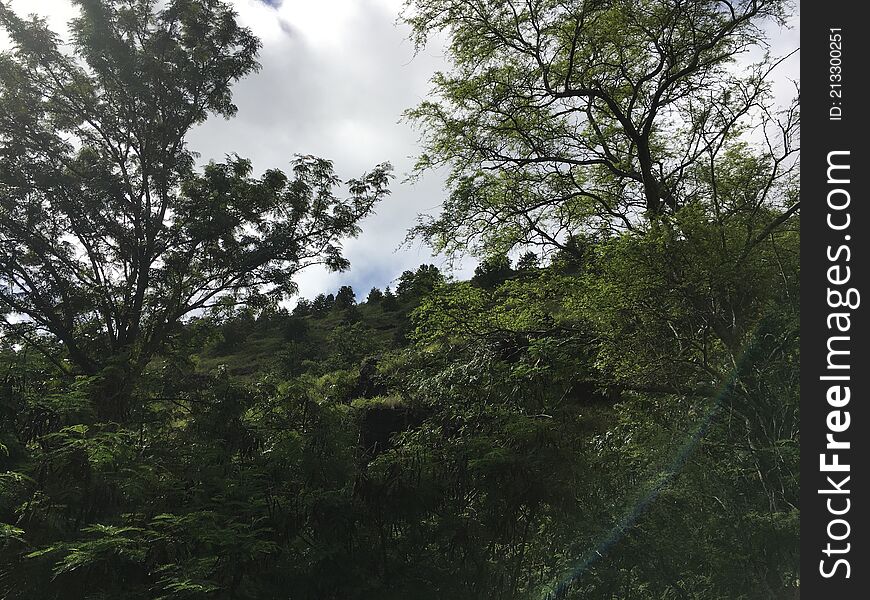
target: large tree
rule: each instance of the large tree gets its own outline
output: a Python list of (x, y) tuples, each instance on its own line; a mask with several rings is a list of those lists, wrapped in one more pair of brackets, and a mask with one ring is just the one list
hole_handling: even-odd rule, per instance
[(255, 59), (260, 43), (248, 29), (238, 26), (233, 11), (220, 0), (75, 0), (81, 15), (70, 23), (70, 44), (65, 44), (38, 18), (24, 19), (0, 3), (0, 25), (12, 41), (12, 50), (0, 54), (0, 293), (4, 334), (41, 349), (62, 369), (92, 374), (119, 358), (135, 372), (143, 368), (185, 317), (219, 302), (244, 303), (267, 292), (277, 296), (293, 292), (292, 274), (316, 262), (339, 270), (348, 264), (341, 254), (341, 239), (358, 233), (358, 223), (387, 192), (388, 164), (349, 182), (347, 198), (336, 197), (339, 181), (329, 161), (308, 156), (296, 157), (291, 175), (273, 169), (255, 178), (250, 162), (234, 156), (198, 171), (185, 141), (189, 130), (212, 114), (230, 118), (236, 111), (231, 95), (231, 84), (259, 67)]
[[(615, 402), (604, 434), (573, 431), (563, 438), (591, 452), (573, 463), (592, 476), (575, 484), (576, 505), (565, 519), (545, 503), (523, 501), (517, 513), (533, 532), (561, 522), (546, 538), (566, 540), (540, 553), (542, 572), (562, 570), (547, 598), (678, 597), (786, 597), (796, 593), (798, 522), (798, 324), (798, 107), (774, 108), (771, 75), (779, 60), (766, 56), (768, 31), (788, 17), (789, 3), (775, 0), (409, 0), (406, 17), (421, 44), (437, 30), (447, 34), (450, 70), (433, 78), (435, 97), (408, 113), (423, 129), (424, 150), (417, 167), (447, 166), (451, 193), (438, 217), (423, 221), (414, 231), (440, 250), (493, 256), (518, 247), (537, 245), (557, 258), (535, 278), (509, 281), (495, 289), (454, 286), (430, 297), (416, 313), (416, 335), (430, 354), (442, 345), (451, 362), (422, 393), (439, 399), (432, 404), (454, 413), (474, 402), (523, 414), (530, 429), (539, 417), (559, 428), (572, 421), (563, 411), (572, 403)], [(482, 426), (458, 426), (452, 413), (437, 432), (441, 449), (482, 434)], [(535, 570), (535, 545), (522, 538), (525, 573)], [(521, 597), (522, 583), (514, 579), (504, 597)], [(527, 382), (547, 371), (541, 391)], [(503, 372), (487, 378), (487, 362)], [(500, 388), (514, 374), (524, 382)], [(553, 395), (563, 375), (569, 388)], [(603, 523), (613, 523), (610, 532), (594, 532)], [(487, 440), (485, 448), (513, 448)], [(558, 473), (549, 463), (540, 472)]]
[(595, 228), (626, 230), (669, 217), (697, 195), (692, 169), (711, 164), (746, 128), (759, 127), (760, 152), (768, 159), (771, 184), (754, 203), (775, 206), (788, 217), (799, 209), (796, 197), (783, 195), (778, 184), (793, 166), (797, 128), (794, 109), (781, 116), (771, 111), (770, 74), (779, 61), (768, 57), (766, 28), (784, 24), (790, 7), (785, 0), (506, 0), (408, 0), (405, 16), (419, 45), (437, 30), (447, 34), (450, 70), (433, 78), (435, 96), (409, 112), (409, 117), (423, 128), (424, 149), (417, 167), (449, 166), (451, 193), (440, 217), (422, 222), (417, 231), (439, 248), (462, 251), (470, 246), (484, 246), (482, 254), (503, 251), (518, 243), (570, 250), (566, 242), (579, 232)]

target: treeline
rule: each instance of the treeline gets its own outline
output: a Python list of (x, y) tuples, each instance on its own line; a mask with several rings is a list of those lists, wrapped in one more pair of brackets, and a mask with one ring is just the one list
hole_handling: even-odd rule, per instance
[[(415, 301), (445, 281), (444, 275), (433, 265), (423, 264), (415, 271), (404, 271), (398, 279), (395, 292), (388, 285), (383, 291), (376, 287), (372, 287), (365, 299), (366, 304), (380, 304), (388, 311), (398, 310), (400, 305)], [(312, 314), (317, 315), (322, 315), (334, 309), (342, 310), (354, 306), (357, 302), (356, 293), (351, 286), (341, 286), (335, 294), (329, 293), (321, 293), (311, 300), (300, 298), (292, 311), (293, 315), (303, 316)]]
[[(422, 264), (414, 271), (406, 270), (398, 278), (395, 292), (388, 285), (384, 290), (374, 287), (370, 289), (364, 301), (369, 304), (380, 304), (388, 311), (398, 310), (399, 305), (417, 301), (446, 281), (444, 274), (434, 265)], [(503, 255), (484, 258), (476, 268), (471, 283), (483, 286), (494, 286), (517, 274), (529, 273), (539, 267), (540, 257), (531, 251), (522, 254), (516, 262), (515, 268), (509, 256)], [(340, 286), (336, 293), (320, 293), (313, 299), (299, 298), (291, 314), (298, 316), (315, 315), (321, 316), (334, 309), (345, 310), (357, 304), (356, 294), (352, 286)]]
[[(365, 299), (358, 303), (353, 286), (343, 285), (334, 293), (321, 293), (311, 300), (299, 298), (292, 310), (274, 306), (218, 311), (192, 321), (187, 336), (196, 338), (200, 346), (195, 349), (201, 367), (206, 368), (222, 365), (235, 375), (248, 375), (276, 368), (283, 374), (297, 375), (304, 369), (320, 372), (331, 367), (355, 368), (362, 359), (388, 350), (408, 346), (412, 329), (412, 314), (424, 298), (452, 282), (436, 265), (422, 264), (415, 270), (405, 270), (396, 280), (396, 290), (371, 288)], [(469, 283), (477, 287), (493, 288), (509, 280), (532, 276), (539, 270), (540, 257), (528, 251), (513, 264), (505, 255), (482, 260)], [(564, 268), (565, 260), (558, 256), (554, 263)]]

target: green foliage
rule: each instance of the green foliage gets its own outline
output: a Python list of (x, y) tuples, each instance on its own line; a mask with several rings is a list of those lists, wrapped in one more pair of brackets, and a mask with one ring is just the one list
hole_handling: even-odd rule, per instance
[[(76, 61), (62, 53), (44, 24), (24, 22), (0, 5), (0, 20), (18, 49), (0, 57), (1, 149), (7, 159), (0, 168), (0, 227), (6, 312), (31, 316), (8, 327), (0, 342), (0, 595), (7, 600), (475, 599), (761, 599), (795, 597), (799, 592), (799, 280), (796, 167), (785, 154), (741, 144), (735, 124), (721, 122), (724, 98), (714, 99), (686, 132), (661, 119), (686, 114), (702, 86), (723, 95), (741, 82), (727, 70), (740, 45), (759, 41), (758, 19), (782, 16), (779, 2), (735, 3), (733, 15), (711, 2), (671, 2), (410, 3), (416, 37), (446, 28), (455, 72), (435, 77), (442, 103), (425, 103), (415, 114), (433, 127), (424, 164), (453, 161), (452, 195), (441, 217), (422, 231), (438, 247), (485, 255), (472, 281), (450, 281), (432, 264), (401, 273), (396, 290), (374, 288), (360, 304), (349, 286), (282, 310), (276, 297), (293, 290), (292, 273), (312, 261), (343, 269), (340, 243), (386, 191), (385, 168), (350, 184), (350, 199), (335, 198), (336, 179), (329, 161), (299, 156), (291, 176), (273, 170), (254, 178), (249, 161), (234, 157), (196, 172), (182, 145), (185, 131), (209, 112), (232, 114), (228, 83), (252, 69), (257, 43), (216, 0), (82, 2), (83, 18), (74, 23)], [(138, 191), (172, 212), (171, 220), (152, 206), (139, 224), (117, 207)], [(121, 161), (109, 141), (136, 125), (155, 146), (134, 139)], [(146, 275), (90, 282), (109, 259)], [(66, 226), (97, 254), (94, 267), (59, 239)], [(677, 146), (700, 137), (716, 143), (689, 157)], [(523, 255), (513, 270), (507, 252), (518, 244), (541, 251)], [(40, 277), (36, 296), (24, 297), (23, 276)], [(168, 63), (154, 63), (152, 48), (165, 49)], [(765, 84), (750, 72), (748, 96)], [(178, 109), (157, 120), (155, 103)], [(185, 310), (209, 307), (194, 319), (182, 319)]]
[(516, 264), (516, 270), (520, 272), (529, 272), (539, 267), (540, 261), (538, 255), (531, 251), (527, 251), (521, 255)]
[(398, 310), (398, 301), (395, 295), (388, 286), (385, 290), (383, 295), (382, 306), (385, 311), (394, 311)]
[(425, 296), (444, 282), (445, 278), (438, 268), (434, 265), (429, 265), (423, 264), (415, 271), (404, 271), (400, 277), (396, 290), (396, 296), (398, 300), (402, 302), (415, 301)]
[(340, 309), (346, 309), (355, 305), (356, 301), (355, 294), (351, 286), (342, 286), (335, 295), (335, 306)]
[(327, 340), (333, 350), (333, 356), (341, 362), (338, 364), (357, 364), (365, 357), (377, 353), (385, 348), (378, 338), (376, 332), (362, 323), (355, 323), (351, 324), (339, 324), (334, 330), (329, 333)]
[(791, 6), (784, 0), (742, 0), (725, 4), (709, 1), (644, 0), (635, 2), (545, 1), (520, 3), (491, 0), (470, 3), (460, 0), (407, 0), (404, 16), (419, 47), (437, 33), (447, 37), (448, 69), (433, 76), (433, 93), (406, 116), (422, 129), (423, 148), (417, 164), (418, 171), (445, 166), (450, 194), (438, 216), (423, 218), (414, 232), (438, 249), (451, 253), (501, 254), (519, 245), (562, 247), (570, 236), (590, 231), (621, 232), (672, 214), (698, 193), (689, 172), (719, 155), (724, 145), (756, 119), (766, 123), (768, 145), (762, 149), (779, 162), (773, 180), (793, 170), (798, 124), (795, 105), (779, 120), (770, 102), (770, 74), (777, 59), (766, 57), (751, 65), (747, 55), (755, 49), (767, 51), (766, 27), (783, 23)]
[(335, 299), (333, 294), (325, 294), (321, 293), (311, 302), (311, 309), (312, 313), (318, 316), (323, 316), (333, 308), (335, 303)]
[(250, 161), (232, 155), (199, 171), (185, 142), (188, 131), (214, 113), (228, 118), (237, 110), (231, 101), (231, 84), (257, 68), (255, 57), (260, 45), (250, 31), (237, 25), (233, 11), (219, 0), (179, 0), (166, 3), (124, 0), (80, 0), (81, 17), (71, 21), (72, 44), (65, 48), (41, 20), (24, 21), (5, 5), (0, 8), (0, 27), (10, 37), (14, 50), (0, 54), (0, 195), (0, 239), (4, 248), (0, 261), (0, 308), (5, 316), (20, 315), (25, 319), (3, 318), (4, 333), (48, 355), (61, 372), (94, 374), (107, 366), (107, 360), (124, 362), (133, 380), (178, 330), (185, 317), (216, 304), (264, 304), (264, 293), (279, 299), (295, 291), (292, 275), (315, 262), (333, 269), (348, 268), (341, 251), (341, 240), (359, 233), (358, 224), (386, 194), (390, 168), (386, 163), (346, 185), (349, 195), (342, 199), (334, 192), (340, 183), (329, 160), (297, 155), (289, 175), (274, 168), (255, 178)]
[[(4, 592), (8, 598), (49, 598), (62, 589), (66, 597), (193, 598), (270, 598), (292, 587), (301, 598), (539, 597), (592, 555), (581, 576), (561, 588), (566, 597), (608, 598), (624, 589), (651, 600), (682, 593), (703, 597), (779, 597), (796, 586), (797, 562), (797, 236), (783, 231), (761, 244), (730, 273), (722, 270), (721, 246), (706, 242), (719, 225), (686, 212), (680, 230), (623, 236), (591, 246), (589, 269), (571, 274), (552, 266), (489, 288), (462, 282), (440, 285), (413, 310), (413, 340), (396, 348), (385, 324), (398, 329), (404, 313), (368, 303), (359, 304), (360, 322), (344, 322), (337, 311), (307, 316), (276, 314), (221, 362), (230, 365), (267, 340), (304, 358), (289, 370), (257, 358), (258, 369), (241, 377), (205, 358), (149, 371), (140, 388), (146, 411), (125, 425), (95, 421), (85, 380), (47, 397), (24, 390), (24, 406), (45, 406), (56, 413), (25, 453), (18, 452), (2, 480)], [(746, 327), (735, 348), (695, 325), (716, 313), (699, 313), (688, 293), (737, 298)], [(732, 382), (710, 391), (713, 367)], [(26, 428), (18, 425), (9, 448), (19, 447)], [(735, 243), (748, 235), (743, 221), (733, 232)], [(652, 360), (666, 351), (681, 361)], [(17, 419), (36, 413), (24, 408)]]
[(502, 283), (511, 276), (514, 272), (512, 268), (510, 259), (505, 255), (496, 255), (485, 258), (475, 269), (474, 276), (472, 282), (483, 287), (494, 287)]

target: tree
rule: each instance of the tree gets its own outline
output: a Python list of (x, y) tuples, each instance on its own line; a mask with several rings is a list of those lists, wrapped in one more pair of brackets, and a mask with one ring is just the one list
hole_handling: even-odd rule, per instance
[(550, 263), (555, 268), (564, 272), (570, 272), (577, 273), (588, 263), (592, 255), (596, 241), (595, 236), (580, 234), (576, 235), (569, 235), (552, 256)]
[(384, 290), (383, 299), (381, 303), (384, 311), (392, 312), (398, 310), (398, 301), (395, 295), (392, 291), (389, 286)]
[(311, 308), (312, 314), (319, 316), (323, 316), (333, 308), (334, 304), (334, 296), (331, 294), (327, 295), (320, 292), (311, 303)]
[(292, 312), (292, 316), (301, 316), (299, 317), (310, 315), (312, 312), (312, 301), (305, 298), (300, 298), (297, 303)]
[[(569, 425), (571, 404), (596, 399), (606, 419), (605, 435), (576, 431), (568, 434), (579, 450), (563, 463), (588, 474), (578, 481), (577, 505), (566, 514), (530, 503), (520, 512), (531, 529), (565, 537), (566, 552), (542, 552), (544, 580), (561, 571), (545, 598), (673, 597), (790, 597), (798, 590), (798, 297), (799, 279), (798, 106), (775, 111), (769, 99), (770, 75), (778, 60), (764, 57), (754, 65), (734, 61), (766, 46), (763, 26), (784, 21), (790, 4), (774, 0), (539, 1), (409, 0), (406, 16), (420, 45), (434, 32), (448, 34), (451, 69), (434, 77), (436, 98), (407, 113), (422, 126), (425, 147), (417, 169), (447, 166), (451, 193), (440, 214), (414, 229), (437, 250), (497, 257), (516, 247), (535, 247), (552, 260), (533, 281), (511, 279), (494, 289), (461, 285), (433, 294), (414, 314), (421, 367), (408, 378), (432, 406), (456, 412), (476, 401), (500, 407), (511, 417), (536, 415), (556, 427)], [(431, 428), (444, 449), (477, 429), (459, 424), (455, 413)], [(536, 571), (534, 541), (525, 540), (516, 573)], [(518, 445), (516, 437), (482, 459), (465, 463), (492, 466)], [(520, 597), (525, 588), (502, 574), (506, 597)], [(552, 473), (554, 486), (566, 481), (550, 463), (531, 473)], [(533, 461), (548, 443), (523, 453)], [(566, 393), (558, 394), (559, 377), (565, 377)]]
[(531, 251), (527, 251), (520, 256), (516, 264), (516, 270), (520, 272), (529, 272), (538, 268), (540, 263), (538, 255)]
[[(260, 41), (236, 23), (233, 11), (219, 0), (76, 0), (82, 15), (71, 23), (71, 53), (67, 53), (41, 19), (22, 20), (8, 7), (0, 5), (0, 26), (9, 35), (15, 50), (0, 55), (0, 297), (4, 332), (46, 353), (61, 370), (93, 374), (119, 359), (130, 374), (141, 371), (185, 317), (217, 304), (254, 304), (265, 290), (275, 298), (295, 292), (292, 276), (301, 269), (317, 263), (339, 270), (349, 265), (341, 253), (341, 239), (358, 234), (358, 224), (387, 193), (388, 164), (347, 183), (350, 196), (342, 200), (335, 192), (340, 183), (329, 161), (309, 156), (296, 156), (290, 176), (274, 168), (254, 178), (250, 161), (234, 156), (198, 171), (184, 141), (189, 130), (212, 114), (230, 118), (236, 111), (231, 95), (231, 83), (259, 68), (255, 60)], [(52, 351), (50, 340), (62, 342), (64, 354)]]
[(382, 350), (383, 342), (376, 334), (375, 330), (363, 323), (358, 322), (354, 323), (340, 323), (327, 335), (327, 341), (331, 349), (330, 356), (326, 363), (336, 368), (346, 368), (350, 366), (357, 366), (363, 358), (377, 353)]
[[(764, 24), (784, 24), (790, 4), (785, 0), (739, 0), (735, 2), (659, 0), (633, 2), (461, 0), (409, 0), (405, 17), (419, 46), (438, 30), (448, 35), (451, 71), (434, 76), (436, 99), (426, 101), (406, 114), (422, 127), (425, 146), (416, 166), (420, 170), (447, 165), (451, 192), (440, 216), (422, 222), (414, 231), (440, 250), (460, 252), (467, 248), (485, 254), (505, 251), (518, 244), (561, 247), (568, 236), (594, 227), (609, 231), (639, 228), (644, 222), (664, 220), (691, 199), (696, 192), (688, 173), (694, 165), (711, 163), (735, 136), (759, 119), (769, 126), (766, 152), (778, 168), (771, 177), (777, 181), (794, 161), (796, 124), (794, 107), (778, 118), (769, 105), (769, 76), (778, 61), (765, 57), (755, 64), (734, 68), (734, 60), (766, 45)], [(785, 219), (797, 211), (800, 203), (774, 186), (764, 200), (777, 205)]]
[(355, 305), (356, 303), (355, 294), (351, 286), (341, 286), (335, 297), (335, 306), (340, 309), (345, 309)]
[(419, 266), (416, 271), (407, 270), (402, 273), (397, 284), (396, 295), (398, 299), (403, 301), (413, 299), (420, 299), (444, 282), (444, 276), (435, 265), (428, 264), (424, 264)]
[(515, 272), (512, 270), (510, 258), (507, 255), (501, 254), (488, 257), (481, 261), (479, 265), (475, 268), (474, 276), (471, 282), (484, 287), (494, 287), (502, 283)]
[(378, 303), (382, 300), (384, 295), (378, 287), (372, 287), (368, 295), (366, 302), (372, 304)]

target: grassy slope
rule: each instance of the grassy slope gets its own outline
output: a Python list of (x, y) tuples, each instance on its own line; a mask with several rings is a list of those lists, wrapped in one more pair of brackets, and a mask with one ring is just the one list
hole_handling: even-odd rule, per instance
[[(330, 334), (349, 320), (347, 311), (335, 308), (324, 315), (288, 316), (272, 319), (268, 322), (252, 324), (243, 340), (237, 343), (221, 344), (225, 335), (232, 336), (235, 332), (225, 331), (216, 334), (195, 356), (199, 369), (208, 373), (224, 365), (230, 375), (248, 378), (279, 368), (284, 350), (295, 341), (300, 345), (301, 352), (315, 362), (336, 354), (335, 341), (330, 339)], [(408, 315), (413, 307), (408, 303), (402, 303), (397, 311), (384, 311), (380, 303), (362, 303), (355, 306), (357, 321), (364, 328), (371, 330), (372, 344), (389, 349), (397, 346), (408, 322)], [(300, 339), (287, 331), (299, 327), (301, 322), (306, 330), (304, 337)]]

